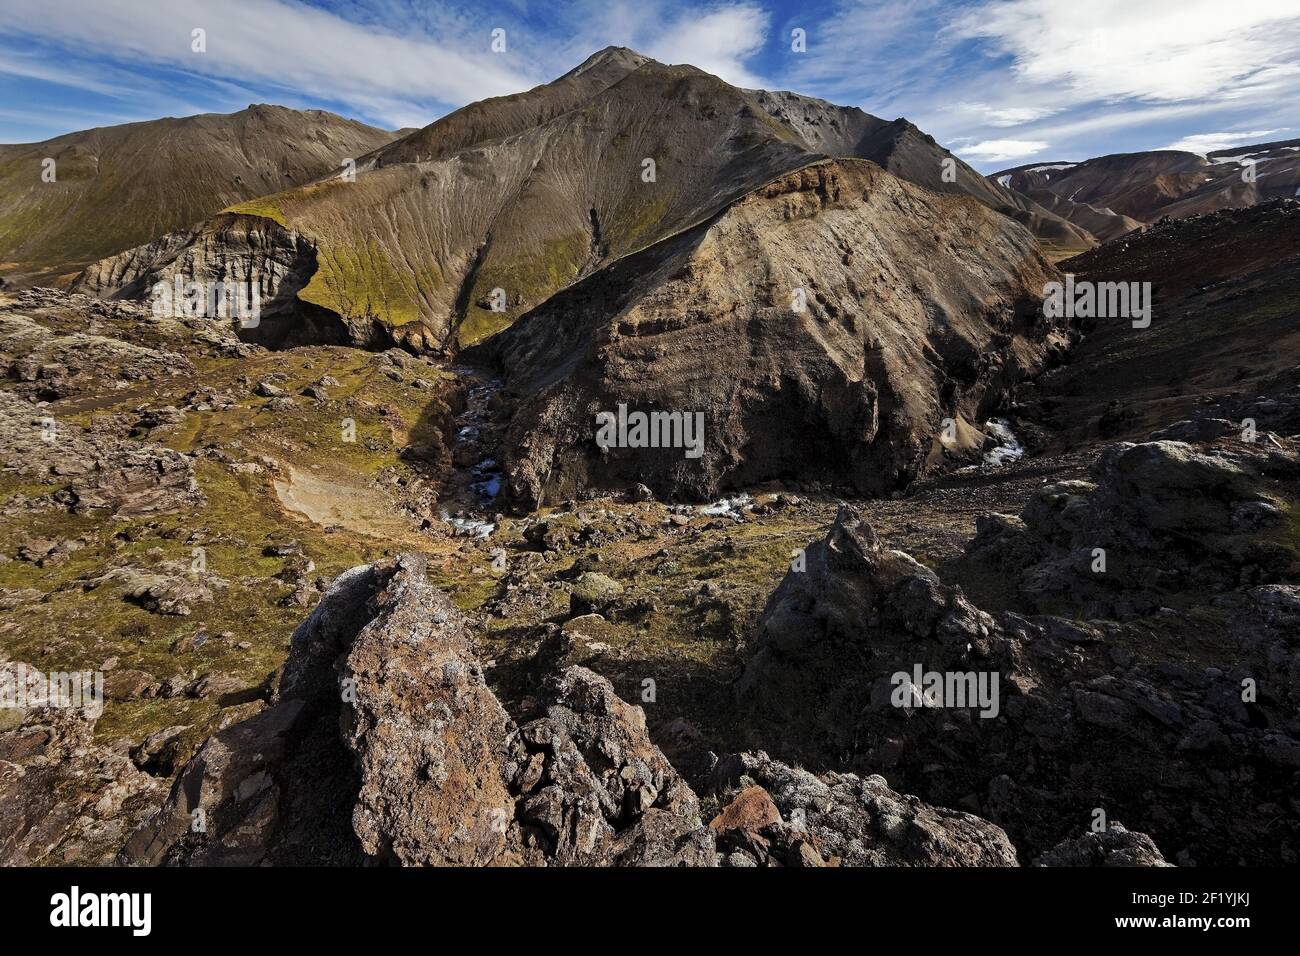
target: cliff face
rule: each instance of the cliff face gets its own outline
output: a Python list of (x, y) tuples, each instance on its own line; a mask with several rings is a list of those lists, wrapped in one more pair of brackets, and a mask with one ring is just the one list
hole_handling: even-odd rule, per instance
[[(95, 263), (77, 278), (70, 291), (99, 297), (144, 301), (164, 307), (169, 315), (183, 308), (186, 287), (193, 282), (204, 290), (226, 287), (233, 290), (241, 307), (249, 306), (251, 296), (257, 296), (255, 316), (239, 315), (230, 320), (244, 340), (278, 348), (307, 344), (354, 344), (381, 348), (393, 342), (373, 314), (361, 309), (340, 314), (301, 300), (299, 295), (319, 269), (315, 242), (265, 216), (226, 212), (186, 232), (169, 234), (145, 245)], [(165, 292), (155, 290), (160, 283)]]
[[(1019, 378), (1041, 369), (1065, 342), (1063, 331), (1038, 314), (1042, 285), (1055, 274), (1025, 230), (970, 199), (935, 195), (859, 160), (818, 163), (777, 179), (741, 199), (711, 221), (619, 262), (558, 295), (499, 337), (487, 350), (502, 368), (518, 406), (505, 447), (509, 490), (521, 504), (555, 501), (589, 487), (642, 482), (661, 495), (702, 499), (729, 487), (797, 475), (847, 483), (865, 493), (889, 492), (924, 472), (940, 453), (942, 419), (953, 418), (957, 431), (989, 414)], [(704, 441), (698, 458), (676, 448), (598, 448), (596, 414), (632, 410), (703, 415)]]

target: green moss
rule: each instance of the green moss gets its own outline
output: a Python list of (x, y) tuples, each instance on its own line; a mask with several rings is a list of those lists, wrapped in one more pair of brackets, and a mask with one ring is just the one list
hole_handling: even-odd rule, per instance
[[(331, 577), (348, 568), (380, 558), (399, 545), (340, 527), (328, 530), (282, 510), (267, 474), (236, 473), (221, 462), (199, 457), (194, 472), (206, 503), (183, 513), (121, 519), (74, 514), (50, 501), (47, 507), (0, 515), (0, 541), (11, 558), (27, 538), (78, 539), (84, 545), (61, 564), (42, 568), (18, 559), (0, 563), (0, 588), (35, 588), (47, 597), (18, 610), (24, 627), (5, 635), (6, 654), (51, 669), (91, 670), (114, 656), (120, 668), (143, 670), (159, 681), (178, 673), (194, 675), (215, 671), (235, 676), (252, 694), (283, 661), (291, 634), (311, 608), (287, 601), (293, 587), (277, 578), (288, 559), (264, 554), (267, 544), (297, 541), (319, 575)], [(446, 394), (390, 380), (373, 354), (345, 348), (315, 347), (244, 357), (195, 357), (197, 379), (241, 397), (233, 407), (188, 412), (180, 426), (150, 437), (185, 453), (209, 446), (227, 449), (244, 461), (264, 453), (300, 469), (321, 465), (321, 475), (359, 490), (372, 488), (375, 474), (414, 477), (412, 466), (397, 456), (408, 440), (435, 442), (447, 411)], [(155, 614), (122, 599), (116, 585), (87, 586), (115, 566), (159, 570), (165, 561), (189, 567), (195, 546), (204, 548), (213, 601), (192, 603), (189, 617)], [(104, 741), (124, 737), (136, 743), (147, 734), (174, 724), (192, 724), (194, 735), (206, 736), (223, 716), (222, 700), (110, 700), (95, 732)], [(288, 377), (279, 384), (292, 396), (327, 373), (338, 381), (324, 402), (299, 397), (293, 408), (272, 413), (247, 385), (276, 371)], [(497, 586), (491, 575), (467, 577), (459, 555), (447, 565), (448, 583), (457, 603), (469, 610), (482, 605)], [(44, 499), (67, 482), (34, 482), (8, 472), (0, 476), (0, 501)], [(109, 388), (90, 412), (60, 418), (88, 421), (93, 415), (132, 414), (141, 397), (121, 397)], [(191, 379), (157, 381), (151, 403), (180, 405)], [(209, 638), (201, 646), (172, 651), (177, 641), (203, 631)], [(358, 442), (341, 442), (341, 419), (356, 420)], [(418, 374), (436, 384), (453, 376), (428, 367)]]
[(616, 241), (621, 248), (634, 251), (645, 245), (647, 241), (659, 238), (656, 232), (661, 225), (668, 209), (671, 197), (665, 194), (656, 196), (644, 203), (629, 210), (624, 211), (622, 216), (613, 222), (610, 229), (611, 240)]
[(299, 294), (299, 298), (348, 317), (378, 319), (391, 327), (398, 327), (419, 321), (420, 315), (415, 279), (405, 270), (397, 270), (379, 243), (371, 239), (363, 245), (329, 247), (322, 245), (318, 250), (318, 269), (307, 286)]
[[(463, 348), (482, 341), (510, 326), (522, 313), (576, 280), (589, 251), (589, 240), (585, 233), (574, 233), (546, 243), (541, 255), (505, 263), (489, 262), (476, 276), (467, 312), (457, 331), (457, 340)], [(505, 291), (509, 305), (503, 313), (482, 307), (477, 303), (489, 298), (496, 287)]]
[(264, 198), (246, 201), (226, 208), (223, 212), (258, 216), (271, 219), (283, 227), (289, 228), (283, 210), (276, 204)]

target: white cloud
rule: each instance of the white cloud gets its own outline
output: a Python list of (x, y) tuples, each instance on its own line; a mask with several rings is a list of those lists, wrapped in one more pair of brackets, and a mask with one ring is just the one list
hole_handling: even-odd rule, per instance
[(1043, 141), (1037, 141), (1006, 139), (980, 141), (968, 146), (962, 146), (954, 151), (964, 158), (970, 157), (983, 162), (998, 162), (1032, 156), (1046, 150), (1050, 144)]
[(985, 113), (990, 124), (997, 127), (1009, 127), (1022, 125), (1042, 119), (1053, 114), (1056, 110), (1049, 108), (1025, 107), (1008, 107), (1004, 108), (986, 108)]
[(1163, 148), (1196, 153), (1202, 155), (1229, 148), (1244, 145), (1256, 145), (1279, 138), (1277, 134), (1285, 132), (1285, 128), (1240, 132), (1224, 132), (1195, 134), (1187, 136)]
[(962, 36), (990, 40), (998, 51), (1013, 58), (1015, 76), (1024, 81), (1062, 86), (1078, 101), (1129, 98), (1153, 101), (1177, 101), (1243, 92), (1262, 76), (1275, 82), (1277, 69), (1296, 63), (1300, 53), (1300, 8), (1294, 0), (1251, 0), (1245, 3), (1227, 3), (1217, 0), (1092, 0), (1085, 4), (1069, 0), (991, 0), (966, 13), (953, 28)]
[(763, 85), (763, 80), (748, 69), (744, 63), (762, 48), (767, 35), (768, 15), (758, 5), (747, 3), (712, 9), (702, 14), (690, 12), (674, 21), (659, 35), (648, 42), (643, 52), (656, 59), (668, 63), (686, 63), (711, 73), (732, 84), (751, 88)]
[(994, 127), (1005, 128), (1023, 125), (1041, 120), (1059, 111), (1055, 108), (1050, 106), (1024, 105), (1011, 105), (993, 106), (982, 103), (961, 103), (955, 108), (959, 111), (965, 111)]
[(829, 16), (809, 30), (809, 55), (793, 63), (783, 81), (802, 91), (853, 104), (884, 118), (903, 115), (964, 154), (957, 141), (987, 146), (991, 164), (1028, 153), (998, 146), (1005, 140), (1049, 143), (1054, 156), (1081, 158), (1116, 151), (1148, 148), (1200, 129), (1256, 129), (1297, 123), (1300, 105), (1300, 1), (1254, 0), (1235, 4), (1214, 0), (915, 0), (904, 5), (890, 0), (832, 0)]

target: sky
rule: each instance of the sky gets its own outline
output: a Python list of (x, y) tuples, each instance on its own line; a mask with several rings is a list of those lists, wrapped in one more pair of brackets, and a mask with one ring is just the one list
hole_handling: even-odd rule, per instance
[(0, 143), (37, 142), (80, 129), (170, 116), (236, 111), (256, 102), (325, 109), (390, 129), (424, 126), (469, 101), (523, 90), (558, 77), (604, 46), (623, 45), (667, 63), (690, 63), (741, 87), (795, 90), (891, 119), (904, 115), (980, 171), (1160, 148), (1206, 151), (1300, 136), (1300, 0), (671, 0), (352, 0), (1, 0), (0, 5)]

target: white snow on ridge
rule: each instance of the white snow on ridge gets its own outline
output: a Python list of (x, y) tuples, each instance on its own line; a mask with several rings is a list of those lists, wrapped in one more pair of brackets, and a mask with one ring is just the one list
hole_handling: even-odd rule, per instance
[(1021, 171), (1027, 173), (1032, 172), (1049, 171), (1053, 171), (1073, 168), (1079, 164), (1075, 163), (1066, 163), (1064, 164), (1047, 164), (1028, 168)]
[(997, 182), (1004, 188), (1009, 188), (1010, 182), (1012, 178), (1012, 174), (1007, 174), (997, 178)]
[(1285, 158), (1280, 156), (1268, 156), (1267, 153), (1281, 150), (1294, 152), (1300, 151), (1300, 147), (1279, 147), (1272, 150), (1268, 150), (1224, 156), (1215, 156), (1209, 159), (1210, 163), (1221, 164), (1236, 163), (1244, 166), (1249, 159), (1258, 162), (1266, 162)]

